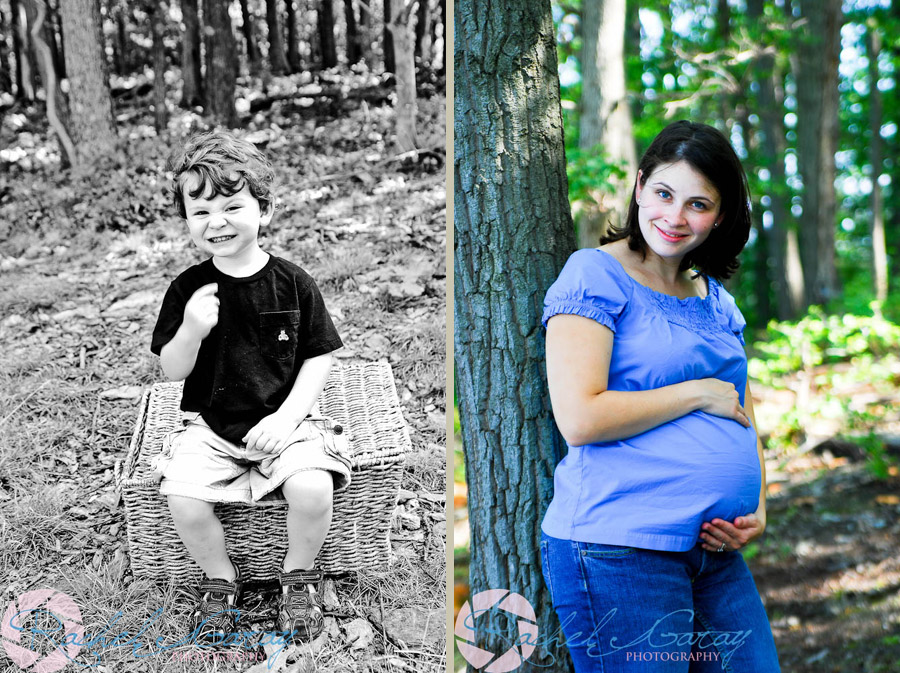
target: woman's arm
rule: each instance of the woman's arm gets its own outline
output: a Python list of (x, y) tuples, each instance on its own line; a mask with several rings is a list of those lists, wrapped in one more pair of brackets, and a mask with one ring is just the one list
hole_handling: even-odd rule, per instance
[(749, 428), (749, 420), (740, 405), (737, 392), (732, 384), (716, 379), (693, 380), (645, 391), (611, 391), (607, 389), (614, 334), (610, 329), (592, 320), (580, 316), (561, 314), (548, 320), (546, 347), (547, 371), (552, 407), (557, 424), (567, 442), (574, 446), (626, 438), (653, 428), (697, 410), (732, 419)]

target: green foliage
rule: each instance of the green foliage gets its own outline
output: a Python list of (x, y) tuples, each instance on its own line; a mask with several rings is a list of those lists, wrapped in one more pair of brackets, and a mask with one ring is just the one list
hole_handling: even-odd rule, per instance
[(610, 161), (600, 144), (588, 150), (574, 148), (567, 150), (567, 172), (570, 200), (597, 203), (596, 193), (613, 189), (613, 181), (617, 178), (626, 178), (626, 171), (621, 164)]
[(824, 364), (853, 361), (858, 358), (872, 366), (872, 358), (900, 351), (900, 327), (880, 316), (869, 316), (848, 314), (826, 316), (820, 307), (814, 306), (805, 317), (796, 322), (770, 322), (767, 328), (768, 340), (755, 343), (753, 348), (761, 353), (762, 357), (752, 358), (749, 364), (751, 376), (767, 385), (776, 385), (778, 377), (791, 372)]

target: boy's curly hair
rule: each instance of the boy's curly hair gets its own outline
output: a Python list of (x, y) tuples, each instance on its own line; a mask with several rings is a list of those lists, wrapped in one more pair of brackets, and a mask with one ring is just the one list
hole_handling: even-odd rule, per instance
[(170, 189), (175, 207), (182, 218), (186, 218), (183, 190), (187, 175), (193, 174), (200, 178), (196, 188), (188, 193), (192, 199), (206, 194), (230, 196), (238, 192), (246, 185), (252, 195), (259, 203), (261, 211), (266, 212), (274, 203), (274, 187), (275, 173), (271, 164), (254, 145), (222, 130), (198, 134), (190, 137), (185, 147), (169, 159), (166, 170), (171, 173)]

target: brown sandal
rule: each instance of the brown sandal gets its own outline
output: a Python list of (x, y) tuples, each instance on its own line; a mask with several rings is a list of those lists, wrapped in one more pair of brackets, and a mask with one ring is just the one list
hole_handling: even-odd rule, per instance
[(276, 625), (277, 629), (284, 634), (287, 640), (311, 641), (324, 631), (324, 612), (322, 590), (323, 571), (316, 569), (310, 570), (297, 570), (279, 573), (282, 592), (278, 602), (278, 615)]

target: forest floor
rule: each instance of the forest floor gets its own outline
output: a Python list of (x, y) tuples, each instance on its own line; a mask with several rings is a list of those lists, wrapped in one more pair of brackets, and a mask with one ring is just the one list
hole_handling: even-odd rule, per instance
[[(154, 134), (145, 100), (117, 104), (122, 149), (91, 174), (62, 173), (39, 110), (7, 109), (0, 131), (0, 351), (0, 575), (4, 580), (1, 609), (25, 592), (51, 588), (73, 597), (86, 633), (98, 639), (77, 653), (76, 663), (103, 671), (251, 670), (256, 671), (444, 671), (446, 644), (445, 398), (446, 358), (444, 99), (439, 92), (420, 99), (419, 136), (423, 152), (399, 157), (392, 147), (393, 114), (385, 89), (362, 74), (333, 81), (275, 81), (285, 91), (298, 84), (303, 93), (284, 97), (245, 118), (244, 135), (261, 145), (276, 167), (281, 186), (275, 219), (261, 239), (264, 249), (298, 263), (316, 279), (345, 345), (337, 362), (387, 360), (391, 364), (413, 447), (403, 462), (402, 491), (392, 519), (391, 554), (381, 566), (331, 578), (326, 584), (326, 632), (311, 644), (284, 649), (260, 644), (249, 652), (204, 653), (190, 645), (172, 646), (187, 636), (196, 599), (191, 587), (160, 586), (132, 576), (124, 508), (117, 493), (113, 467), (126, 456), (142, 391), (163, 376), (148, 344), (163, 293), (175, 275), (200, 259), (165, 195), (164, 158), (202, 119), (175, 109), (164, 137)], [(241, 626), (258, 631), (273, 630), (275, 586), (256, 586)], [(28, 647), (41, 656), (55, 649), (52, 624), (41, 637), (34, 622)], [(0, 670), (21, 671), (0, 648)], [(141, 637), (112, 639), (126, 630)]]
[[(745, 554), (769, 615), (783, 671), (793, 673), (886, 673), (900, 670), (900, 472), (893, 463), (885, 477), (876, 476), (862, 451), (848, 443), (830, 439), (810, 445), (808, 451), (767, 451), (767, 531), (759, 543)], [(753, 394), (764, 407), (764, 400), (777, 398), (758, 385)], [(900, 426), (894, 422), (882, 428), (885, 435), (896, 437)], [(760, 428), (765, 431), (765, 420), (760, 416)]]

